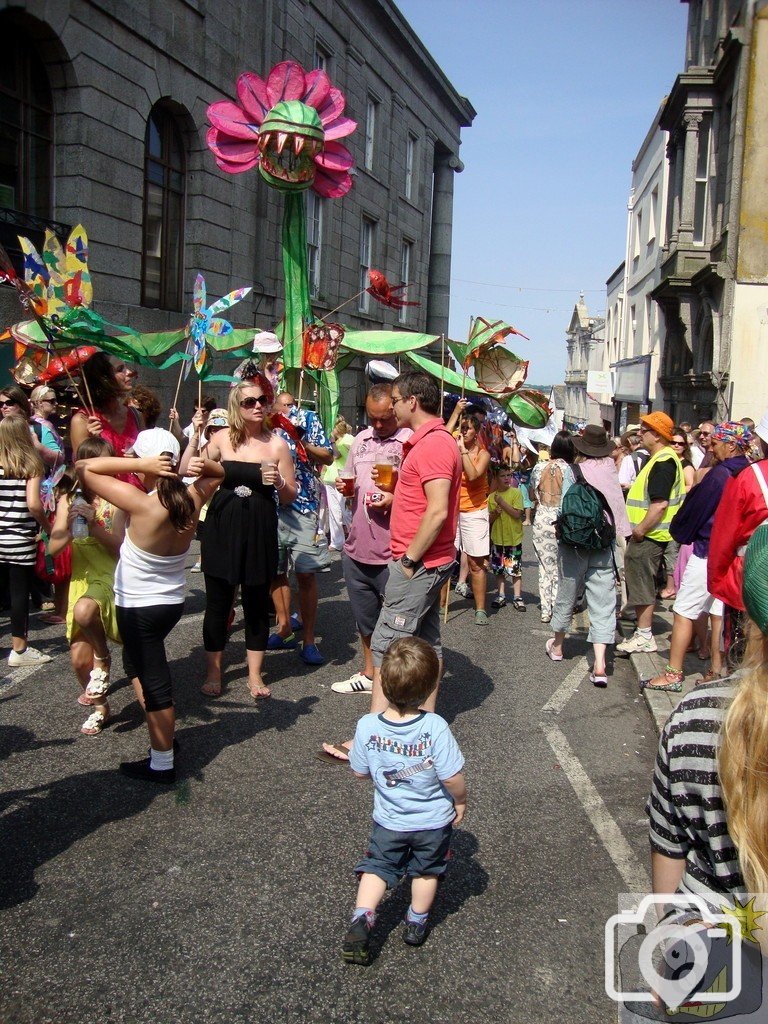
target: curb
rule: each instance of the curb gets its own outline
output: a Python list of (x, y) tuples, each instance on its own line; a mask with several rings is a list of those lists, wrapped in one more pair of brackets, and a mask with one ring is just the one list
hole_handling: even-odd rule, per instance
[[(654, 637), (660, 649), (656, 654), (642, 653), (629, 655), (629, 659), (638, 681), (655, 677), (663, 672), (667, 664), (673, 616), (667, 608), (657, 606), (654, 612)], [(684, 666), (686, 673), (682, 691), (678, 693), (663, 691), (654, 692), (646, 688), (640, 691), (645, 700), (653, 719), (656, 731), (660, 735), (669, 716), (684, 696), (694, 688), (694, 679), (697, 674), (704, 671), (704, 664), (696, 656), (688, 654)], [(619, 632), (627, 636), (631, 635), (632, 625), (619, 620)], [(658, 630), (659, 619), (663, 624), (663, 628)]]

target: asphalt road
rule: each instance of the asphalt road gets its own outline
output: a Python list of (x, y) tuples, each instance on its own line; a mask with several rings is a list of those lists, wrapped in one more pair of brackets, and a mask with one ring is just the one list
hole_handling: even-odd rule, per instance
[(321, 740), (349, 737), (368, 700), (332, 693), (330, 685), (356, 668), (356, 636), (338, 564), (320, 578), (319, 634), (327, 665), (307, 669), (292, 651), (268, 656), (272, 700), (253, 704), (245, 684), (243, 630), (235, 624), (223, 699), (211, 703), (200, 696), (202, 577), (191, 575), (187, 613), (169, 640), (179, 716), (179, 783), (169, 791), (125, 779), (115, 771), (120, 760), (142, 757), (148, 740), (131, 691), (115, 670), (114, 725), (94, 739), (78, 734), (83, 715), (60, 630), (34, 627), (32, 642), (59, 655), (37, 671), (6, 670), (0, 688), (0, 747), (3, 813), (0, 840), (0, 1020), (5, 1024), (312, 1022), (551, 1022), (574, 1024), (616, 1021), (616, 1009), (603, 990), (603, 927), (617, 908), (617, 894), (647, 886), (648, 848), (643, 810), (656, 746), (653, 725), (628, 664), (618, 660), (607, 690), (596, 690), (586, 679), (584, 633), (566, 642), (566, 661), (553, 665), (543, 653), (547, 631), (534, 604), (535, 576), (528, 543), (524, 590), (531, 605), (525, 615), (509, 607), (493, 614), (487, 628), (474, 626), (470, 603), (454, 596), (444, 636), (447, 672), (437, 709), (449, 720), (466, 757), (470, 799), (465, 826), (455, 832), (453, 866), (436, 902), (431, 936), (420, 950), (404, 946), (399, 932), (408, 897), (403, 886), (382, 904), (370, 968), (343, 965), (338, 952), (355, 891), (354, 865), (367, 844), (372, 800), (371, 785), (314, 758)]

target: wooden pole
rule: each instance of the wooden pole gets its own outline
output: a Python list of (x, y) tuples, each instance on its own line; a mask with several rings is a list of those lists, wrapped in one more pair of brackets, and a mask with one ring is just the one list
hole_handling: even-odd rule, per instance
[(450, 595), (451, 581), (449, 578), (443, 586), (443, 591), (441, 594), (441, 602), (443, 602), (443, 620), (444, 624), (448, 619)]
[(179, 395), (185, 367), (186, 365), (186, 361), (182, 359), (181, 363), (179, 375), (175, 392), (171, 408), (176, 408)]
[(300, 372), (299, 383), (298, 395), (297, 400), (297, 408), (301, 410), (302, 396), (305, 372), (303, 367)]
[[(466, 357), (462, 364), (463, 376), (462, 382), (461, 399), (463, 400), (465, 396), (466, 379), (467, 375), (465, 366), (466, 364)], [(470, 316), (469, 320), (468, 343), (471, 337), (474, 321), (474, 317)]]
[(202, 407), (202, 378), (198, 377), (198, 408)]

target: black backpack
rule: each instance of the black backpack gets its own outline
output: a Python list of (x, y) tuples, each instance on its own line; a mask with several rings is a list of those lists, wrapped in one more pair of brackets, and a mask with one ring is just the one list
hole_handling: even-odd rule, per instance
[(616, 531), (613, 515), (605, 498), (599, 490), (587, 482), (578, 466), (574, 464), (573, 469), (575, 482), (564, 494), (555, 526), (556, 538), (565, 545), (579, 549), (592, 551), (603, 550), (611, 547), (616, 537)]

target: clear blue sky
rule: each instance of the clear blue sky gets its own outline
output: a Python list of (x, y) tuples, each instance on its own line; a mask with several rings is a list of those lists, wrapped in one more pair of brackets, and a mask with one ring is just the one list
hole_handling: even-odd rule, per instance
[(566, 364), (565, 331), (581, 288), (591, 314), (604, 312), (605, 281), (624, 258), (627, 201), (633, 160), (660, 104), (683, 68), (688, 5), (675, 0), (475, 0), (394, 0), (456, 89), (478, 110), (473, 127), (464, 130), (460, 155), (466, 169), (455, 180), (450, 332), (456, 340), (466, 340), (470, 314), (504, 319), (531, 337), (531, 343), (515, 339), (514, 349), (531, 360), (529, 382), (545, 384), (562, 382)]

